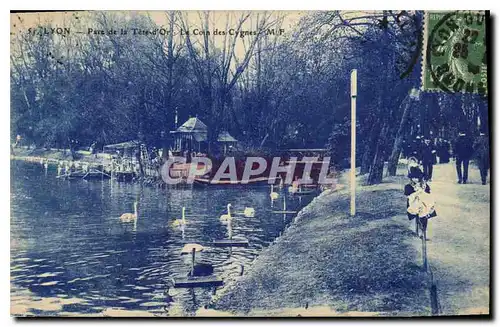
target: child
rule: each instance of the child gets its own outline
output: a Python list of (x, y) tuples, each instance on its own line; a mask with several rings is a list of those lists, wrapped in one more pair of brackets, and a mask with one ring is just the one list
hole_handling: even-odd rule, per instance
[(410, 178), (410, 183), (406, 184), (404, 189), (404, 193), (407, 197), (407, 212), (409, 220), (418, 218), (424, 232), (427, 228), (427, 220), (438, 215), (434, 207), (435, 204), (433, 199), (430, 195), (430, 188), (424, 179), (424, 175), (420, 168), (412, 165), (409, 169), (408, 178)]

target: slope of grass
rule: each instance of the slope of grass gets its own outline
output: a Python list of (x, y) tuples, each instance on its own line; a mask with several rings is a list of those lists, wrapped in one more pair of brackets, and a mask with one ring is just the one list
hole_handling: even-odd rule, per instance
[(426, 275), (421, 268), (420, 254), (415, 250), (419, 241), (410, 231), (405, 213), (406, 201), (399, 184), (394, 183), (368, 187), (361, 187), (358, 194), (358, 211), (355, 217), (349, 217), (349, 196), (344, 193), (334, 193), (317, 198), (299, 214), (296, 221), (277, 242), (262, 253), (247, 274), (221, 294), (214, 302), (213, 309), (240, 314), (251, 314), (256, 311), (311, 306), (328, 306), (340, 314), (344, 312), (379, 312), (385, 315), (426, 315), (430, 313)]

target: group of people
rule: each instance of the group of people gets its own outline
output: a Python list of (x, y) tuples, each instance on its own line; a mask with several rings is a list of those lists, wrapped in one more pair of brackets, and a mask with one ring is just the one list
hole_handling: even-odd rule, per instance
[(407, 158), (413, 157), (422, 164), (424, 177), (429, 181), (432, 180), (433, 169), (433, 165), (438, 163), (438, 157), (439, 159), (439, 163), (449, 163), (450, 159), (450, 152), (451, 146), (449, 141), (445, 139), (439, 138), (433, 143), (432, 143), (430, 138), (425, 138), (422, 136), (416, 136), (412, 141), (405, 144), (403, 148), (403, 155)]
[[(432, 144), (430, 139), (424, 139), (423, 143), (418, 144), (422, 138), (418, 137), (410, 144), (414, 147), (406, 150), (406, 154), (408, 158), (414, 157), (414, 160), (409, 160), (408, 173), (409, 183), (404, 186), (404, 193), (407, 198), (407, 215), (410, 220), (416, 219), (418, 225), (417, 234), (419, 229), (423, 231), (427, 230), (428, 219), (438, 216), (435, 207), (435, 202), (431, 194), (430, 184), (426, 183), (432, 179), (432, 167), (437, 161), (435, 156), (439, 156), (439, 163), (445, 163), (449, 162), (450, 152), (449, 142), (445, 140), (438, 140), (436, 144)], [(489, 149), (489, 141), (488, 137), (485, 133), (481, 133), (474, 139), (465, 132), (460, 132), (453, 146), (453, 154), (455, 158), (457, 175), (459, 184), (466, 184), (468, 180), (468, 169), (470, 160), (474, 159), (480, 171), (482, 184), (485, 185), (490, 162)], [(441, 144), (442, 149), (438, 150)]]
[(484, 133), (480, 133), (477, 137), (473, 138), (465, 132), (460, 132), (452, 147), (450, 142), (445, 139), (439, 138), (432, 142), (430, 138), (425, 138), (422, 136), (417, 136), (411, 141), (406, 143), (403, 148), (403, 155), (407, 158), (413, 157), (422, 165), (423, 173), (423, 177), (428, 181), (432, 181), (433, 169), (433, 165), (438, 163), (438, 158), (440, 163), (449, 163), (451, 155), (451, 149), (455, 160), (458, 184), (467, 184), (468, 180), (469, 161), (474, 159), (480, 171), (482, 185), (486, 184), (490, 161), (488, 136)]

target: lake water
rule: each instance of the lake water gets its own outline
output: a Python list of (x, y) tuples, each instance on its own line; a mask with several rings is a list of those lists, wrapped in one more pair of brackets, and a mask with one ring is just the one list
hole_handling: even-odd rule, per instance
[[(24, 310), (35, 314), (48, 315), (101, 312), (106, 309), (147, 311), (159, 315), (190, 315), (211, 300), (213, 288), (178, 289), (170, 288), (168, 292), (173, 301), (166, 301), (166, 290), (172, 278), (186, 276), (190, 268), (189, 256), (181, 256), (180, 251), (185, 243), (199, 243), (205, 246), (199, 261), (214, 264), (214, 274), (223, 278), (226, 284), (239, 277), (243, 265), (247, 270), (262, 249), (270, 244), (291, 221), (294, 215), (275, 214), (271, 210), (282, 210), (284, 196), (287, 203), (287, 210), (299, 210), (311, 200), (312, 196), (299, 198), (281, 193), (279, 199), (271, 203), (269, 187), (198, 188), (186, 189), (178, 188), (165, 190), (109, 180), (99, 181), (69, 181), (56, 178), (56, 167), (50, 165), (47, 171), (39, 164), (11, 161), (11, 297), (23, 306)], [(253, 207), (256, 213), (254, 218), (238, 216), (233, 220), (233, 237), (246, 237), (250, 243), (248, 248), (218, 248), (209, 246), (213, 240), (227, 238), (227, 226), (220, 222), (219, 217), (224, 214), (228, 203), (232, 204), (233, 212), (242, 212), (245, 207)], [(119, 218), (122, 213), (133, 212), (133, 204), (137, 199), (139, 203), (137, 223), (122, 223)], [(180, 218), (182, 206), (186, 207), (187, 223), (183, 237), (181, 231), (171, 225), (172, 218)]]

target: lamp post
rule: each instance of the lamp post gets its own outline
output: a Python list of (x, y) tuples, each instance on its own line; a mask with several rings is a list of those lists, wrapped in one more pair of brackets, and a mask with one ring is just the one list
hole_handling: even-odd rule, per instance
[(351, 197), (350, 206), (350, 215), (355, 217), (356, 211), (356, 204), (355, 200), (356, 192), (356, 108), (357, 86), (357, 70), (353, 69), (351, 72), (351, 160), (350, 183), (350, 193)]

